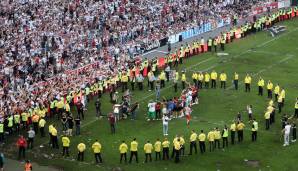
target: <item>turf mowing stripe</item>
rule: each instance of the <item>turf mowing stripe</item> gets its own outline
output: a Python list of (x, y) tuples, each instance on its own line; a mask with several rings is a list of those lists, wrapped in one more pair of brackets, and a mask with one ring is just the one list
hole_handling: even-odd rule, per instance
[(280, 38), (281, 37), (282, 37), (289, 34), (298, 30), (298, 27), (296, 27), (296, 28), (279, 36), (272, 39), (257, 46), (258, 47), (262, 47), (268, 44), (269, 43), (270, 43)]
[[(270, 69), (275, 66), (291, 59), (295, 56), (293, 55), (291, 55), (287, 57), (283, 59), (282, 59), (275, 63), (271, 65), (270, 65), (267, 67), (260, 70), (256, 73), (252, 75), (252, 79), (253, 78), (262, 73), (268, 70), (269, 69)], [(227, 87), (227, 90), (234, 88), (234, 85), (230, 85), (232, 86)], [(237, 85), (239, 85), (243, 84), (243, 82), (241, 82)]]

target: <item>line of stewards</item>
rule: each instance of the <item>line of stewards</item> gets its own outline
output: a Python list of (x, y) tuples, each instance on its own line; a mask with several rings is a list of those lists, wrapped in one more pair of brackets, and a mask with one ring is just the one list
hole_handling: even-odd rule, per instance
[[(104, 162), (103, 161), (101, 155), (102, 145), (100, 144), (98, 140), (95, 140), (91, 147), (93, 151), (95, 159), (96, 164)], [(77, 146), (78, 151), (77, 160), (80, 161), (84, 161), (84, 154), (86, 149), (86, 145), (83, 143), (79, 143)], [(69, 154), (68, 150), (70, 142), (68, 138), (69, 137), (64, 136), (63, 138), (62, 136), (63, 147), (63, 154), (69, 155), (68, 152)], [(64, 150), (65, 150), (67, 151), (64, 152)]]

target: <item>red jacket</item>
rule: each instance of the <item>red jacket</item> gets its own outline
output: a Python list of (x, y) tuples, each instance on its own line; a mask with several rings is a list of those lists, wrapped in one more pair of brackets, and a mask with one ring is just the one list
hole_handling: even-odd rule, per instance
[(22, 137), (18, 139), (17, 144), (18, 147), (26, 147), (27, 146), (27, 142), (25, 138)]
[(112, 115), (111, 115), (108, 117), (110, 124), (115, 124), (116, 120), (116, 118)]

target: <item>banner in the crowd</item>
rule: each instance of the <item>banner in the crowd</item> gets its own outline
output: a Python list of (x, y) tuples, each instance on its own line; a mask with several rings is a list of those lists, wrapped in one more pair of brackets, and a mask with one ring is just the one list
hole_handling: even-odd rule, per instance
[(199, 35), (203, 33), (208, 32), (214, 29), (222, 27), (231, 23), (231, 21), (229, 17), (227, 17), (215, 22), (209, 22), (196, 27), (194, 27), (185, 31), (181, 32), (180, 33), (171, 35), (168, 37), (168, 41), (172, 44), (179, 42), (179, 37), (182, 36), (182, 40), (183, 40)]
[(141, 44), (141, 48), (145, 51), (143, 52), (147, 52), (157, 48), (161, 46), (160, 43), (161, 40), (155, 40), (151, 41), (149, 43), (145, 44), (146, 43)]
[(281, 8), (286, 8), (291, 6), (291, 0), (279, 0), (278, 2), (278, 6), (279, 10)]
[(171, 44), (179, 42), (179, 37), (182, 36), (182, 40), (184, 40), (198, 35), (212, 30), (212, 26), (211, 23), (207, 23), (205, 24), (204, 24), (200, 26), (195, 27), (179, 33), (174, 35), (169, 36), (169, 39), (168, 40)]
[(253, 15), (257, 15), (265, 12), (269, 10), (271, 10), (278, 9), (279, 7), (279, 3), (277, 2), (270, 2), (272, 3), (263, 4), (265, 5), (255, 7), (252, 11), (253, 11)]

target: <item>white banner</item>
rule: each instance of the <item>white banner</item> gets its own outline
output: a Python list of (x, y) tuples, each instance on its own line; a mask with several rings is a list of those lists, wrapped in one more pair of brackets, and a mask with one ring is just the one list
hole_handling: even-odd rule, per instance
[(278, 2), (278, 6), (279, 10), (281, 8), (286, 8), (291, 6), (291, 0), (279, 0)]

